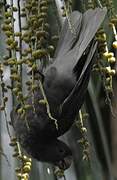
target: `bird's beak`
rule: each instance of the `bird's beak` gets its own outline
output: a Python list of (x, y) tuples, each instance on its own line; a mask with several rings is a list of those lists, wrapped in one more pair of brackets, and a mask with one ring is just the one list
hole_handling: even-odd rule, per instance
[(66, 157), (62, 160), (60, 160), (57, 164), (57, 165), (60, 169), (65, 170), (69, 168), (72, 162), (72, 156), (68, 156)]

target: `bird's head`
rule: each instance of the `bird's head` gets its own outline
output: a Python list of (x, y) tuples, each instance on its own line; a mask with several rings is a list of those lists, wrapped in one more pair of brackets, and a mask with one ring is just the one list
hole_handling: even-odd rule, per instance
[(72, 162), (72, 153), (70, 149), (66, 144), (61, 141), (59, 141), (56, 143), (56, 147), (55, 152), (57, 157), (58, 155), (58, 159), (54, 164), (58, 166), (59, 168), (64, 170), (69, 168)]
[(41, 152), (39, 149), (39, 154), (37, 154), (35, 158), (39, 160), (39, 161), (52, 163), (53, 164), (56, 166), (57, 166), (61, 169), (64, 170), (69, 168), (72, 162), (72, 153), (69, 147), (63, 142), (59, 140), (54, 140), (56, 141), (52, 141), (43, 146)]

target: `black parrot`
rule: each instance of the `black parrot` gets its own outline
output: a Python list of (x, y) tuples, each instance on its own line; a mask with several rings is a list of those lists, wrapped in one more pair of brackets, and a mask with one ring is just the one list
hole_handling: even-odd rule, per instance
[(46, 105), (38, 102), (44, 98), (40, 90), (35, 91), (34, 97), (34, 101), (32, 104), (32, 98), (30, 94), (27, 103), (34, 106), (33, 110), (28, 110), (26, 114), (26, 118), (28, 123), (29, 128), (28, 129), (26, 121), (21, 119), (21, 116), (17, 112), (20, 107), (20, 103), (16, 109), (11, 112), (11, 120), (15, 131), (21, 145), (26, 151), (30, 155), (40, 161), (44, 162), (48, 162), (58, 166), (63, 169), (66, 169), (70, 166), (71, 162), (72, 153), (69, 147), (63, 142), (57, 138), (62, 135), (67, 131), (68, 131), (74, 122), (76, 116), (83, 103), (89, 80), (91, 71), (93, 65), (95, 60), (96, 54), (97, 43), (94, 37), (104, 18), (106, 14), (106, 8), (98, 8), (94, 9), (89, 9), (83, 14), (77, 11), (72, 12), (69, 18), (69, 21), (65, 20), (62, 30), (59, 42), (55, 54), (55, 59), (53, 63), (47, 67), (44, 73), (43, 88), (47, 99), (49, 104), (50, 110), (52, 117), (56, 119), (58, 125), (58, 129), (57, 129), (53, 120), (49, 118), (47, 111)]

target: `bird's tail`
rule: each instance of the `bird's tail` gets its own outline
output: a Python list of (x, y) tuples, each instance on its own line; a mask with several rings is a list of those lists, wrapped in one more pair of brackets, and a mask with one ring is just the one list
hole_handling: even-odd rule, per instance
[(55, 58), (59, 56), (63, 56), (66, 53), (71, 49), (79, 34), (81, 26), (82, 18), (82, 14), (80, 12), (76, 11), (72, 12), (68, 19), (65, 20), (63, 27), (61, 31), (61, 35), (57, 46), (56, 51), (54, 57), (55, 55)]
[[(105, 7), (103, 8), (90, 9), (83, 14), (83, 15), (80, 13), (77, 14), (76, 12), (71, 14), (71, 22), (73, 22), (75, 28), (76, 36), (73, 35), (70, 29), (67, 21), (66, 20), (62, 30), (61, 35), (55, 55), (56, 55), (59, 57), (55, 60), (57, 64), (63, 63), (61, 64), (68, 66), (72, 69), (74, 69), (74, 68), (91, 42), (93, 40), (96, 33), (103, 21), (107, 12), (107, 10)], [(67, 58), (63, 58), (63, 54), (64, 56), (68, 56)], [(87, 63), (89, 63), (88, 61)]]
[(71, 51), (74, 56), (74, 60), (75, 60), (74, 64), (75, 66), (77, 62), (78, 62), (82, 55), (85, 51), (91, 42), (93, 40), (96, 33), (103, 21), (107, 12), (107, 9), (104, 7), (103, 9), (99, 8), (93, 9), (95, 10), (91, 9), (90, 9), (83, 14), (82, 21), (82, 25), (80, 33), (78, 40), (75, 45)]

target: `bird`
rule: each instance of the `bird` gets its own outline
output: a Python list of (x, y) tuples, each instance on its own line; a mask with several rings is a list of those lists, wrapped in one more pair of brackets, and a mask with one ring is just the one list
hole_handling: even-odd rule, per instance
[[(43, 80), (41, 84), (44, 92), (44, 95), (41, 89), (35, 90), (33, 99), (33, 103), (30, 92), (26, 103), (33, 106), (33, 109), (27, 110), (26, 113), (26, 122), (18, 113), (18, 109), (21, 109), (21, 104), (18, 104), (16, 108), (11, 111), (11, 121), (17, 138), (20, 144), (25, 151), (32, 157), (42, 162), (47, 162), (59, 167), (61, 169), (65, 170), (71, 166), (72, 160), (72, 152), (68, 145), (59, 139), (59, 137), (66, 133), (70, 129), (73, 124), (78, 113), (84, 101), (92, 68), (97, 56), (97, 46), (98, 42), (96, 40), (95, 35), (97, 31), (102, 23), (106, 15), (107, 11), (106, 7), (100, 8), (99, 7), (94, 9), (88, 9), (86, 12), (82, 13), (78, 11), (73, 11), (68, 18), (64, 21), (57, 47), (54, 56), (53, 63), (49, 64), (43, 72)], [(48, 112), (47, 107), (42, 101), (45, 96), (48, 103), (49, 111), (52, 117), (50, 117)], [(28, 129), (27, 122), (29, 127)]]

